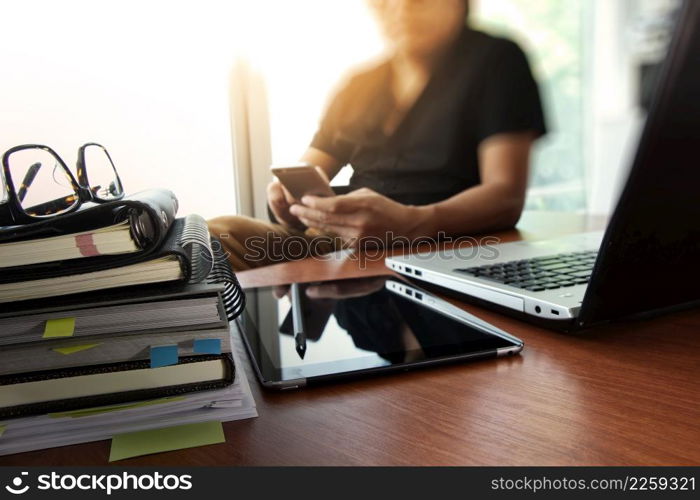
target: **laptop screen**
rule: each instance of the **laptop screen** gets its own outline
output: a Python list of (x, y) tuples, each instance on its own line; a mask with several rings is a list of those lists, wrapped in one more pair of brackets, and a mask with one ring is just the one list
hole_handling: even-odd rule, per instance
[(691, 0), (684, 3), (671, 46), (654, 93), (649, 113), (626, 184), (602, 242), (600, 254), (584, 299), (579, 319), (582, 324), (589, 324), (668, 309), (700, 300), (700, 202), (700, 172), (698, 154), (700, 137), (700, 2)]

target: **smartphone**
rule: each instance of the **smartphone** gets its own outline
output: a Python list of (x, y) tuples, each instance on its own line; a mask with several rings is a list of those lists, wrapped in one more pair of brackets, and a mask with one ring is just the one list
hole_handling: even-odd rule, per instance
[(325, 196), (336, 196), (330, 185), (314, 166), (302, 163), (300, 164), (287, 166), (271, 167), (272, 172), (296, 200), (300, 200), (304, 195)]

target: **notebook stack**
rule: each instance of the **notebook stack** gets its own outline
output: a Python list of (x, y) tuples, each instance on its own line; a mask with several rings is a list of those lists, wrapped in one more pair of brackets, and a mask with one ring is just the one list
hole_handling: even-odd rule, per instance
[(236, 371), (237, 355), (233, 346), (229, 322), (244, 308), (244, 296), (226, 259), (214, 250), (204, 219), (195, 215), (176, 219), (177, 201), (170, 191), (152, 190), (116, 202), (90, 207), (42, 223), (0, 229), (0, 455), (109, 438), (117, 434), (206, 421), (224, 421), (257, 416), (244, 370)]

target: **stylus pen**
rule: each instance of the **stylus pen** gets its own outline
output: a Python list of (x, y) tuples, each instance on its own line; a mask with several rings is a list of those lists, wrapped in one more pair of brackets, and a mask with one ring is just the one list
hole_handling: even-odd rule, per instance
[(303, 316), (301, 304), (301, 292), (298, 283), (291, 284), (291, 301), (293, 325), (294, 336), (297, 352), (302, 359), (304, 358), (307, 346), (306, 343), (306, 338), (303, 320)]

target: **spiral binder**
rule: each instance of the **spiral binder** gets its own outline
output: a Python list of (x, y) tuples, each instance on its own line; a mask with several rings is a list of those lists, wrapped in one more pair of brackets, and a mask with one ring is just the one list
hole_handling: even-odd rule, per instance
[(230, 264), (219, 240), (212, 236), (210, 248), (212, 248), (213, 259), (212, 268), (206, 280), (209, 284), (224, 284), (224, 290), (222, 296), (227, 315), (229, 321), (232, 321), (240, 315), (246, 306), (245, 294)]
[(187, 251), (191, 265), (191, 272), (190, 283), (200, 283), (211, 273), (215, 261), (210, 238), (206, 222), (201, 216), (195, 214), (191, 214), (185, 217), (184, 227), (180, 236), (180, 245)]

